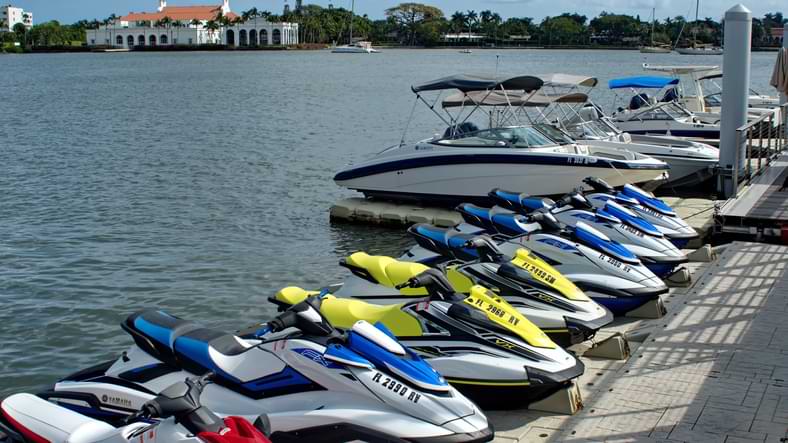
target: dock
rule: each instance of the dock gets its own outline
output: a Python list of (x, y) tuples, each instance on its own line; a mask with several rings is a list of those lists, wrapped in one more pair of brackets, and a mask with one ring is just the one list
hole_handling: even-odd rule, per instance
[(497, 442), (588, 442), (611, 441), (679, 442), (781, 442), (788, 438), (788, 266), (788, 246), (735, 242), (726, 246), (714, 262), (693, 266), (695, 284), (687, 288), (674, 288), (665, 299), (668, 315), (658, 320), (619, 320), (614, 327), (629, 336), (631, 355), (626, 361), (581, 357), (587, 371), (578, 381), (584, 407), (574, 417), (533, 411), (488, 411), (488, 417), (495, 427)]

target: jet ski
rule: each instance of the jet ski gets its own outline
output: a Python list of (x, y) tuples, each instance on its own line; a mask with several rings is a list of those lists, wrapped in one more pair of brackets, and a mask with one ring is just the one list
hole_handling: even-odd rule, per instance
[(688, 261), (687, 257), (653, 225), (633, 212), (613, 200), (607, 202), (598, 210), (578, 191), (567, 194), (557, 202), (547, 198), (540, 198), (494, 188), (488, 195), (502, 207), (525, 215), (536, 210), (550, 211), (559, 221), (569, 226), (573, 226), (582, 221), (612, 240), (620, 244), (633, 253), (656, 275), (663, 278), (674, 272), (677, 266)]
[(699, 234), (691, 227), (666, 203), (652, 194), (636, 186), (629, 184), (624, 185), (620, 192), (601, 179), (594, 177), (588, 177), (582, 181), (591, 188), (594, 192), (586, 194), (586, 198), (594, 207), (601, 208), (609, 201), (614, 201), (640, 216), (654, 226), (662, 233), (678, 248), (685, 248), (690, 240), (699, 238)]
[[(476, 235), (491, 232), (499, 247), (508, 256), (516, 256), (517, 250), (524, 247), (551, 265), (593, 299), (616, 315), (639, 315), (634, 311), (651, 302), (656, 302), (660, 313), (665, 314), (659, 296), (668, 292), (667, 286), (647, 268), (628, 250), (582, 222), (573, 227), (568, 227), (559, 223), (551, 213), (539, 211), (525, 216), (500, 208), (489, 209), (463, 203), (458, 209), (466, 222), (451, 229), (432, 228), (432, 233), (427, 233), (436, 243), (453, 244), (452, 238), (458, 234), (472, 234)], [(407, 259), (426, 264), (444, 259), (439, 251), (432, 251), (419, 246), (409, 249)]]
[(140, 410), (128, 417), (124, 425), (116, 428), (105, 422), (91, 418), (27, 393), (13, 395), (3, 400), (0, 406), (0, 443), (46, 442), (57, 443), (125, 443), (149, 441), (197, 443), (271, 443), (265, 435), (271, 429), (267, 416), (258, 416), (253, 425), (243, 417), (227, 417), (223, 419), (201, 404), (201, 395), (213, 374), (209, 373), (202, 377), (188, 379), (176, 383), (163, 390), (161, 394), (145, 403)]
[[(494, 240), (486, 236), (459, 235), (453, 238), (456, 243), (449, 246), (434, 241), (431, 236), (432, 225), (418, 224), (407, 229), (419, 245), (441, 254), (445, 258), (439, 263), (430, 263), (445, 272), (454, 289), (466, 295), (475, 284), (492, 289), (543, 331), (560, 346), (567, 347), (593, 338), (598, 330), (613, 320), (612, 313), (588, 297), (573, 283), (546, 262), (523, 247), (518, 249), (513, 257), (508, 257), (498, 247)], [(406, 253), (401, 259), (409, 260)]]
[(378, 305), (351, 298), (338, 298), (327, 291), (310, 293), (300, 288), (285, 288), (271, 300), (283, 307), (312, 296), (320, 300), (320, 310), (333, 325), (345, 327), (361, 320), (383, 326), (394, 333), (400, 342), (421, 355), (454, 386), (486, 409), (505, 409), (522, 407), (544, 398), (569, 385), (584, 372), (584, 364), (557, 345), (543, 332), (504, 300), (488, 289), (477, 285), (471, 287), (468, 295), (456, 293), (445, 275), (438, 270), (414, 263), (400, 262), (389, 257), (371, 256), (359, 251), (346, 259), (346, 266), (361, 278), (374, 282), (364, 294), (370, 294), (378, 286), (387, 286), (394, 291), (409, 290), (409, 295), (399, 295), (406, 302), (388, 305)]
[(53, 390), (39, 395), (63, 406), (105, 421), (121, 420), (138, 409), (175, 381), (208, 372), (215, 373), (213, 384), (205, 388), (202, 403), (220, 415), (256, 416), (265, 412), (270, 419), (272, 441), (337, 441), (481, 442), (492, 440), (493, 434), (485, 416), (473, 403), (448, 384), (445, 379), (417, 354), (401, 345), (385, 327), (360, 321), (346, 331), (336, 330), (322, 315), (310, 299), (293, 307), (267, 323), (238, 335), (208, 329), (159, 311), (144, 311), (131, 315), (122, 324), (123, 329), (133, 337), (135, 344), (117, 360), (78, 372), (56, 383)]

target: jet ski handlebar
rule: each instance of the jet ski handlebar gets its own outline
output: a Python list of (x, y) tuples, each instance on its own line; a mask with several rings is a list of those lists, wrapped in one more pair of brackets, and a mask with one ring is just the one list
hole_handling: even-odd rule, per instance
[(148, 419), (166, 419), (172, 417), (195, 435), (202, 432), (220, 432), (224, 425), (223, 420), (207, 408), (203, 407), (200, 400), (203, 390), (211, 381), (215, 374), (211, 371), (199, 377), (188, 378), (181, 382), (176, 383), (163, 390), (159, 395), (145, 403), (137, 413), (131, 415), (124, 421), (128, 424), (143, 418)]
[(614, 188), (601, 178), (595, 177), (586, 177), (583, 181), (586, 185), (590, 186), (593, 190), (597, 192), (609, 194), (613, 194), (616, 192)]
[(554, 232), (563, 230), (563, 226), (555, 217), (555, 216), (545, 211), (537, 211), (533, 213), (528, 215), (530, 221), (539, 223), (542, 227), (542, 229), (548, 232)]
[(293, 306), (267, 323), (270, 328), (270, 332), (278, 332), (290, 328), (296, 328), (308, 335), (323, 336), (329, 336), (339, 334), (325, 318), (320, 311), (321, 298), (317, 297), (308, 297), (307, 299)]
[(450, 299), (454, 294), (454, 290), (450, 283), (443, 273), (436, 269), (428, 269), (409, 279), (405, 282), (395, 286), (395, 289), (414, 288), (425, 288), (431, 297), (442, 299)]
[(493, 240), (489, 236), (481, 235), (473, 238), (465, 242), (462, 248), (474, 249), (476, 250), (482, 262), (490, 262), (494, 263), (500, 261), (504, 254)]

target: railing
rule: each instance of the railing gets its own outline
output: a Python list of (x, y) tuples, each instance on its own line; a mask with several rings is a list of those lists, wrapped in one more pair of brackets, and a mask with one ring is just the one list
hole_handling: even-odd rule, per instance
[[(773, 111), (765, 113), (755, 120), (750, 122), (736, 130), (736, 144), (735, 159), (731, 173), (733, 186), (731, 197), (737, 197), (740, 186), (749, 184), (753, 178), (759, 176), (784, 149), (788, 148), (788, 135), (786, 131), (788, 120), (788, 103), (779, 106)], [(740, 147), (746, 143), (744, 166), (742, 167), (741, 151)], [(776, 117), (780, 119), (779, 123), (775, 122)]]

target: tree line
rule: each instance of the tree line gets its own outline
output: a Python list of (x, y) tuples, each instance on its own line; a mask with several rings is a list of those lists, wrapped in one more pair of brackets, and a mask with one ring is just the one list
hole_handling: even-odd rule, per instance
[[(454, 44), (559, 46), (563, 45), (618, 46), (636, 46), (651, 42), (683, 46), (695, 43), (721, 45), (723, 24), (708, 17), (694, 22), (679, 16), (655, 22), (653, 34), (652, 25), (640, 17), (606, 12), (590, 19), (584, 15), (569, 13), (544, 18), (538, 22), (530, 17), (512, 17), (505, 19), (492, 10), (456, 11), (448, 17), (440, 8), (420, 3), (403, 3), (385, 10), (385, 19), (374, 20), (365, 15), (353, 15), (353, 36), (378, 43), (412, 46), (435, 46), (450, 43), (444, 36), (454, 34)], [(221, 27), (257, 20), (299, 22), (299, 42), (317, 44), (346, 43), (350, 37), (351, 12), (343, 8), (326, 8), (309, 3), (298, 10), (287, 11), (280, 15), (252, 8), (233, 18), (221, 14), (204, 24), (210, 32), (217, 32)], [(3, 42), (18, 42), (24, 46), (41, 46), (64, 45), (85, 41), (85, 30), (103, 26), (114, 27), (119, 18), (114, 14), (103, 20), (82, 20), (70, 25), (61, 25), (56, 20), (36, 25), (29, 29), (20, 24), (15, 25), (12, 31), (0, 36)], [(771, 36), (771, 29), (782, 28), (785, 21), (781, 12), (775, 12), (753, 20), (753, 46), (774, 46), (780, 43)], [(168, 28), (176, 28), (198, 24), (197, 20), (190, 22), (175, 21), (166, 17), (149, 25)]]

